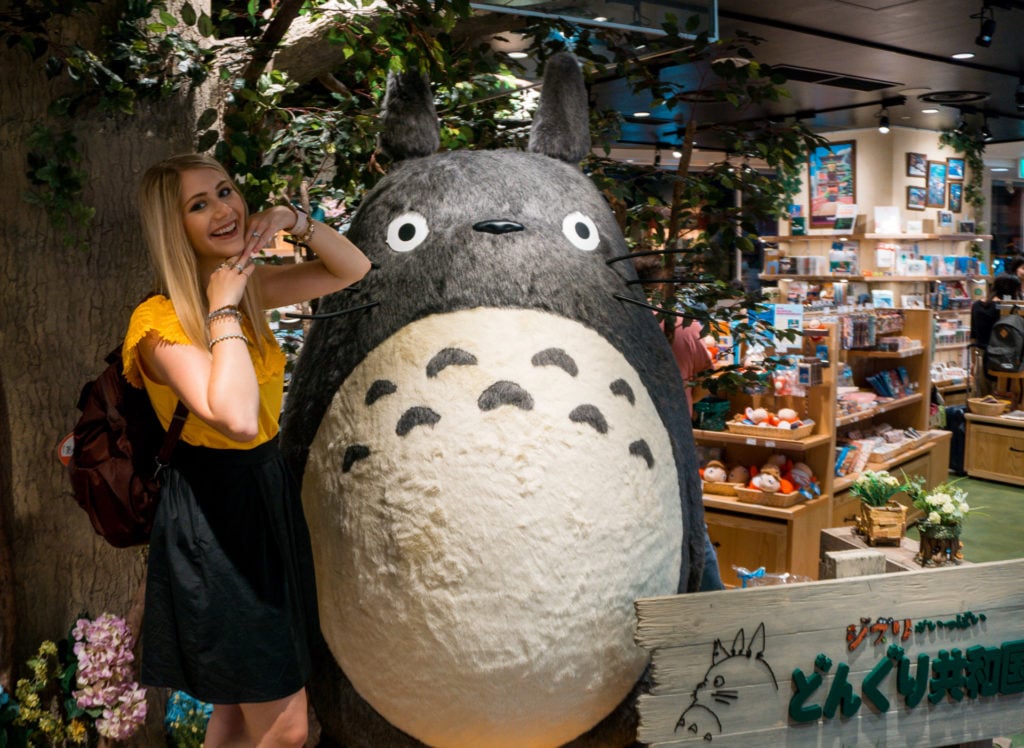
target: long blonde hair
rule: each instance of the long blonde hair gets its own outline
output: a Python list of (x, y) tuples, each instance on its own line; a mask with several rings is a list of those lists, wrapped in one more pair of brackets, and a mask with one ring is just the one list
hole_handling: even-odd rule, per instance
[[(144, 236), (156, 270), (159, 290), (170, 299), (184, 331), (193, 342), (209, 345), (210, 338), (206, 323), (208, 301), (200, 282), (196, 255), (187, 237), (182, 217), (181, 196), (181, 173), (205, 167), (217, 171), (237, 190), (237, 186), (218, 161), (204, 154), (183, 154), (168, 158), (150, 167), (143, 176), (139, 190), (140, 213)], [(248, 282), (240, 306), (256, 332), (256, 344), (262, 353), (266, 345), (276, 343), (265, 317), (257, 284)]]

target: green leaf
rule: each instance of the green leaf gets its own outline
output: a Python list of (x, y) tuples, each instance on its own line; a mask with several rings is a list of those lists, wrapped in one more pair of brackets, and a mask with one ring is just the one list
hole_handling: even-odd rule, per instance
[(204, 11), (199, 16), (197, 27), (198, 31), (205, 37), (214, 37), (216, 34), (216, 28), (210, 16)]
[(197, 15), (195, 10), (189, 2), (186, 2), (181, 9), (181, 18), (184, 23), (189, 26), (195, 25), (197, 19)]
[(196, 146), (196, 150), (202, 153), (210, 150), (215, 146), (219, 138), (219, 132), (215, 130), (208, 130), (199, 137)]
[(203, 111), (198, 120), (196, 126), (197, 130), (206, 130), (216, 121), (218, 114), (217, 110), (211, 107)]

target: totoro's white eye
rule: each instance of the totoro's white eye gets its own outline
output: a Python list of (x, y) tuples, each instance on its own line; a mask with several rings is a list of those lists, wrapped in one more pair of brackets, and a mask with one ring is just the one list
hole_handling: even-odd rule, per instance
[(577, 248), (584, 251), (591, 251), (597, 248), (600, 238), (596, 225), (592, 219), (580, 212), (574, 211), (566, 216), (563, 220), (562, 227), (563, 233), (570, 242)]
[(388, 226), (387, 233), (387, 243), (390, 248), (398, 252), (407, 252), (415, 249), (425, 240), (429, 233), (428, 225), (425, 217), (420, 213), (413, 211), (409, 211), (393, 219)]

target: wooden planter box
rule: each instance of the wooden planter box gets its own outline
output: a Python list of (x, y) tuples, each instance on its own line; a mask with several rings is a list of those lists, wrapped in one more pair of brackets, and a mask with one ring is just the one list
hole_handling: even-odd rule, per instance
[(859, 533), (864, 536), (868, 544), (872, 546), (880, 544), (887, 545), (899, 545), (906, 532), (906, 523), (907, 507), (899, 503), (890, 501), (885, 507), (874, 507), (862, 502), (860, 506), (860, 514), (857, 520), (857, 528)]

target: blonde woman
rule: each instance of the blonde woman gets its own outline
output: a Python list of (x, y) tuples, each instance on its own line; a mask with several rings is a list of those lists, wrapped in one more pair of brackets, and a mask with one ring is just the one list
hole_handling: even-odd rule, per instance
[[(214, 706), (205, 746), (302, 746), (307, 738), (306, 683), (311, 670), (308, 644), (318, 629), (314, 576), (307, 530), (295, 484), (281, 458), (276, 439), (283, 389), (284, 359), (262, 312), (335, 292), (364, 277), (371, 264), (345, 237), (285, 204), (250, 214), (235, 184), (217, 160), (192, 153), (167, 159), (146, 171), (140, 187), (141, 220), (161, 291), (134, 310), (124, 345), (125, 375), (137, 386), (144, 386), (165, 428), (180, 399), (190, 411), (166, 477), (150, 542), (141, 676), (145, 684), (182, 690)], [(296, 236), (315, 252), (318, 259), (294, 265), (255, 265), (252, 258), (282, 229)]]

